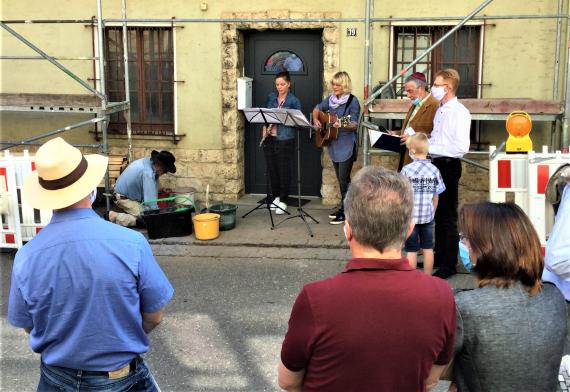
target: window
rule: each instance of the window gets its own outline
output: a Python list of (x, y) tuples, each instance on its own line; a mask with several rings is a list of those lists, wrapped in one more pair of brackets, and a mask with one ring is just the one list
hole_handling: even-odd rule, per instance
[[(433, 82), (435, 71), (446, 68), (454, 68), (460, 73), (460, 83), (457, 94), (458, 98), (476, 98), (478, 89), (480, 26), (465, 26), (461, 28), (413, 67), (408, 73), (417, 72), (424, 72), (429, 83)], [(447, 26), (397, 26), (395, 30), (395, 47), (394, 66), (396, 70), (401, 70), (451, 29)], [(403, 88), (403, 82), (404, 78), (400, 78), (397, 83), (397, 95), (403, 98), (406, 94)]]
[[(136, 27), (128, 28), (129, 84), (130, 90), (132, 130), (134, 134), (167, 135), (172, 135), (174, 131), (174, 106), (173, 37), (171, 28), (153, 27)], [(106, 89), (110, 102), (116, 102), (125, 100), (124, 85), (123, 44), (122, 27), (110, 27), (105, 29), (105, 47), (106, 63), (105, 67)], [(126, 119), (123, 111), (112, 115), (110, 121), (108, 129), (109, 133), (126, 133)]]
[(267, 72), (278, 73), (286, 70), (290, 72), (304, 72), (305, 68), (304, 64), (301, 58), (294, 53), (290, 51), (278, 51), (271, 55), (266, 61), (264, 65), (264, 71)]

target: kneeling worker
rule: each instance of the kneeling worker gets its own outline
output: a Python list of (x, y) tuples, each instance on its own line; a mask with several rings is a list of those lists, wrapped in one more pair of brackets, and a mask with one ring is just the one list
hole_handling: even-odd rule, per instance
[[(174, 155), (168, 151), (162, 151), (158, 152), (153, 150), (150, 157), (141, 158), (129, 164), (117, 180), (114, 189), (114, 194), (115, 204), (125, 213), (118, 213), (114, 211), (109, 211), (109, 220), (123, 226), (135, 226), (141, 210), (140, 203), (144, 201), (156, 200), (158, 197), (158, 178), (167, 172), (176, 173), (175, 159)], [(156, 204), (150, 204), (146, 207), (153, 208), (158, 208)]]

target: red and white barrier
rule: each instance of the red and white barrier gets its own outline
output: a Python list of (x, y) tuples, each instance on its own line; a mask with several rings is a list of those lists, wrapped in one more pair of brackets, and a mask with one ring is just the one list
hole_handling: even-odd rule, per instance
[[(22, 239), (24, 242), (28, 241), (40, 231), (44, 226), (48, 224), (52, 215), (52, 210), (37, 210), (22, 202), (20, 196), (21, 220)], [(17, 188), (21, 191), (24, 180), (28, 174), (35, 170), (35, 156), (30, 156), (28, 151), (24, 150), (22, 155), (12, 155), (15, 163), (16, 179)]]
[(16, 184), (16, 178), (14, 164), (13, 160), (5, 159), (0, 159), (0, 190), (2, 201), (2, 211), (0, 211), (0, 248), (20, 248), (23, 244), (20, 226), (20, 218), (18, 204), (18, 198)]
[[(34, 156), (31, 156), (26, 149), (22, 154), (14, 155), (7, 151), (3, 157), (0, 157), (0, 168), (2, 165), (12, 168), (6, 174), (7, 183), (9, 188), (8, 193), (12, 198), (7, 214), (8, 218), (13, 219), (16, 223), (15, 229), (19, 234), (19, 243), (15, 235), (14, 239), (17, 246), (5, 246), (0, 237), (0, 247), (15, 247), (20, 248), (23, 242), (28, 241), (40, 231), (50, 221), (52, 214), (52, 210), (37, 210), (21, 202), (21, 192), (24, 178), (35, 169)], [(11, 181), (13, 181), (13, 185), (9, 185)], [(7, 238), (11, 241), (11, 236)]]
[[(528, 215), (538, 234), (541, 244), (545, 244), (547, 235), (551, 230), (554, 220), (552, 208), (547, 208), (545, 196), (546, 187), (550, 178), (561, 165), (570, 163), (570, 153), (563, 154), (559, 151), (552, 153), (548, 153), (548, 147), (544, 145), (542, 153), (536, 153), (532, 151), (527, 154), (512, 154), (500, 153), (490, 160), (489, 182), (490, 186), (490, 201), (497, 202), (512, 200)], [(491, 145), (490, 150), (491, 155), (497, 148)], [(514, 194), (514, 198), (510, 194)]]
[(546, 243), (546, 236), (550, 231), (552, 227), (554, 219), (552, 208), (547, 208), (546, 204), (545, 193), (547, 184), (550, 178), (560, 166), (570, 163), (570, 153), (563, 154), (559, 151), (552, 153), (548, 153), (546, 149), (541, 153), (530, 152), (528, 155), (529, 166), (529, 206), (528, 215), (535, 227), (542, 243)]
[[(526, 154), (514, 154), (498, 153), (494, 159), (490, 161), (489, 194), (489, 198), (491, 202), (498, 202), (513, 201), (523, 209), (528, 214), (528, 162)], [(496, 146), (491, 146), (490, 151), (491, 155), (496, 149)]]

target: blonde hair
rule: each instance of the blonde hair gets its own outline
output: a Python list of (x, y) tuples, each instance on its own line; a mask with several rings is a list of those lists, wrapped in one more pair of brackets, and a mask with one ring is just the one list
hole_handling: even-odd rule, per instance
[(340, 71), (335, 74), (332, 79), (331, 82), (342, 86), (345, 93), (351, 93), (352, 89), (351, 79), (347, 72), (343, 71)]
[(453, 92), (456, 92), (459, 85), (460, 79), (458, 72), (454, 69), (449, 68), (447, 69), (442, 70), (438, 71), (435, 75), (436, 79), (439, 75), (443, 78), (445, 82), (449, 83)]
[(406, 146), (408, 149), (412, 149), (416, 151), (416, 154), (427, 154), (429, 149), (429, 141), (427, 135), (424, 133), (418, 132), (413, 135), (406, 140)]

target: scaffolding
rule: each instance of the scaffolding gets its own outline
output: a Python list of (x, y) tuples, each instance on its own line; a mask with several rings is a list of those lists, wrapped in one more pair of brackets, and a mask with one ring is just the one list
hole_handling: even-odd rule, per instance
[[(375, 99), (424, 57), (462, 26), (470, 20), (480, 20), (484, 22), (492, 20), (525, 19), (556, 19), (557, 23), (553, 97), (553, 101), (541, 101), (548, 110), (533, 114), (533, 120), (556, 122), (555, 131), (562, 127), (561, 143), (567, 145), (569, 141), (570, 103), (570, 58), (567, 53), (565, 101), (558, 101), (558, 82), (560, 62), (561, 27), (563, 19), (567, 20), (567, 35), (570, 40), (570, 20), (567, 15), (562, 14), (564, 0), (558, 0), (558, 14), (489, 15), (477, 16), (480, 11), (494, 0), (485, 0), (466, 16), (429, 17), (373, 17), (374, 0), (363, 0), (365, 4), (365, 18), (209, 18), (127, 18), (126, 0), (121, 0), (121, 19), (104, 19), (102, 13), (102, 0), (97, 0), (97, 55), (93, 57), (51, 57), (8, 26), (12, 24), (94, 24), (96, 19), (68, 19), (8, 20), (0, 21), (0, 26), (36, 52), (40, 56), (17, 56), (1, 55), (0, 60), (47, 60), (60, 69), (92, 93), (95, 100), (80, 99), (80, 104), (75, 105), (55, 100), (43, 102), (27, 102), (17, 105), (12, 104), (13, 98), (4, 94), (0, 99), (0, 111), (27, 112), (73, 113), (92, 114), (95, 118), (74, 124), (37, 136), (22, 141), (0, 142), (4, 149), (17, 145), (32, 145), (37, 140), (88, 125), (99, 124), (103, 143), (78, 145), (84, 147), (98, 147), (108, 156), (108, 145), (107, 128), (110, 115), (124, 110), (127, 123), (128, 161), (132, 161), (132, 143), (128, 69), (127, 30), (128, 24), (145, 23), (167, 23), (173, 26), (188, 23), (315, 23), (342, 23), (351, 22), (364, 24), (365, 29), (364, 60), (364, 93), (365, 105), (359, 128), (361, 130), (375, 127), (371, 119), (402, 119), (407, 109), (406, 101), (395, 102)], [(369, 94), (372, 81), (373, 50), (371, 29), (374, 23), (386, 23), (403, 22), (416, 23), (426, 21), (431, 22), (435, 21), (458, 22), (450, 31), (403, 69), (398, 71), (392, 78), (373, 94)], [(123, 35), (123, 55), (125, 78), (125, 100), (120, 102), (108, 102), (105, 88), (103, 31), (106, 23), (121, 23)], [(60, 63), (61, 60), (86, 60), (99, 62), (99, 90), (92, 87)], [(507, 114), (504, 103), (497, 102), (494, 109), (473, 113), (473, 120), (503, 120)], [(371, 152), (367, 138), (368, 133), (363, 131), (363, 163), (368, 165)], [(107, 210), (110, 206), (109, 197), (109, 176), (107, 172), (105, 182)], [(527, 103), (533, 106), (538, 101)], [(485, 167), (474, 163), (477, 167)]]
[[(80, 114), (96, 115), (94, 118), (76, 123), (20, 141), (0, 141), (2, 151), (18, 145), (37, 145), (35, 141), (86, 126), (100, 126), (102, 135), (102, 144), (76, 144), (75, 147), (87, 147), (100, 149), (104, 155), (109, 155), (107, 129), (111, 113), (125, 111), (127, 120), (128, 156), (129, 163), (132, 157), (131, 122), (130, 113), (128, 59), (127, 43), (126, 0), (121, 0), (123, 24), (123, 59), (125, 67), (125, 100), (120, 102), (109, 102), (105, 90), (103, 32), (104, 24), (102, 12), (102, 0), (97, 0), (97, 16), (98, 44), (97, 49), (98, 53), (96, 57), (64, 57), (57, 59), (49, 55), (24, 37), (9, 26), (7, 21), (0, 21), (0, 26), (6, 31), (37, 53), (40, 57), (28, 56), (2, 56), (2, 59), (43, 59), (48, 61), (93, 94), (93, 95), (75, 97), (72, 102), (63, 102), (62, 97), (53, 95), (51, 100), (43, 102), (34, 101), (32, 97), (23, 97), (16, 94), (2, 96), (0, 100), (0, 111), (9, 112)], [(64, 59), (98, 61), (99, 69), (99, 90), (91, 86), (59, 61)], [(105, 189), (106, 211), (110, 211), (110, 180), (108, 169), (105, 175)], [(50, 23), (45, 21), (23, 21), (27, 23)], [(59, 21), (59, 23), (76, 23), (79, 21)], [(19, 98), (19, 105), (13, 104)]]

